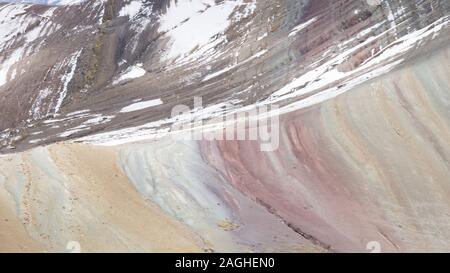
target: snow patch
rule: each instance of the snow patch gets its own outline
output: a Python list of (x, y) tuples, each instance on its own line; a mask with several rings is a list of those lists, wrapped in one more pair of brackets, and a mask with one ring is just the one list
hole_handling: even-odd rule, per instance
[(10, 68), (15, 64), (22, 58), (24, 50), (23, 48), (18, 48), (12, 52), (10, 56), (3, 60), (0, 64), (0, 87), (8, 82), (8, 78), (7, 78)]
[(44, 100), (45, 99), (49, 96), (52, 92), (50, 88), (45, 88), (42, 90), (40, 90), (30, 110), (29, 114), (31, 115), (33, 119), (37, 119), (41, 117), (42, 115), (42, 108)]
[(230, 17), (237, 6), (245, 5), (251, 9), (246, 9), (246, 13), (252, 12), (254, 8), (254, 2), (245, 3), (241, 0), (236, 1), (228, 0), (217, 3), (213, 0), (194, 0), (190, 1), (171, 1), (166, 13), (161, 16), (159, 32), (167, 32), (170, 39), (169, 47), (163, 59), (173, 59), (186, 57), (190, 52), (196, 48), (200, 48), (219, 39), (217, 35), (223, 33), (228, 27), (231, 21)]
[(131, 2), (122, 8), (119, 13), (119, 16), (129, 16), (127, 17), (132, 18), (134, 17), (138, 14), (141, 9), (143, 5), (142, 1), (131, 1)]
[(117, 84), (123, 82), (123, 81), (132, 79), (139, 78), (145, 75), (146, 74), (146, 70), (142, 68), (142, 64), (140, 64), (130, 67), (121, 75), (119, 77), (115, 82), (114, 80), (113, 84)]
[(81, 110), (73, 112), (70, 113), (65, 116), (70, 117), (82, 115), (87, 113), (91, 111), (88, 109), (84, 109), (86, 110)]
[(162, 100), (160, 99), (153, 99), (155, 100), (144, 101), (138, 102), (125, 107), (120, 110), (120, 113), (125, 113), (132, 112), (140, 110), (151, 107), (157, 106), (163, 104)]
[(104, 116), (100, 114), (96, 114), (98, 115), (94, 115), (89, 119), (83, 122), (84, 127), (85, 126), (88, 125), (92, 125), (103, 124), (111, 121), (114, 117), (115, 116)]
[(398, 58), (428, 37), (434, 38), (441, 29), (448, 25), (448, 16), (436, 21), (430, 25), (422, 29), (418, 30), (406, 35), (387, 46), (379, 53), (366, 61), (356, 69), (346, 73), (337, 71), (337, 66), (352, 56), (353, 53), (377, 39), (395, 28), (394, 27), (376, 36), (372, 36), (364, 42), (343, 52), (320, 66), (302, 75), (271, 95), (267, 100), (272, 103), (310, 93), (333, 83), (353, 76), (357, 73), (370, 69), (383, 62), (391, 62), (393, 58)]
[(254, 59), (259, 58), (265, 54), (266, 52), (267, 54), (267, 50), (261, 50), (249, 58), (237, 64), (227, 67), (223, 69), (210, 74), (205, 77), (202, 81), (203, 82), (204, 82), (217, 77), (225, 73), (230, 71), (235, 68), (244, 64)]
[(296, 34), (306, 28), (310, 25), (317, 21), (317, 17), (315, 17), (297, 26), (290, 32), (289, 37), (295, 36)]
[(55, 113), (59, 112), (59, 111), (66, 96), (68, 91), (68, 85), (74, 76), (77, 65), (78, 59), (81, 54), (82, 50), (75, 52), (69, 59), (67, 64), (65, 64), (69, 67), (68, 72), (61, 77), (62, 85), (54, 110)]

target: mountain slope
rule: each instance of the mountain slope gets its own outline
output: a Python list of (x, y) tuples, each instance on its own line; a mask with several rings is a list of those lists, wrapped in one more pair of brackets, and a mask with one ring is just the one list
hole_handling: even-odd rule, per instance
[[(1, 131), (0, 186), (0, 230), (12, 236), (0, 236), (0, 251), (65, 251), (68, 242), (77, 240), (85, 251), (140, 251), (365, 252), (374, 241), (386, 252), (449, 251), (450, 150), (449, 79), (450, 70), (449, 25), (450, 3), (444, 0), (380, 1), (327, 0), (151, 1), (90, 1), (71, 6), (53, 6), (18, 4), (0, 4), (0, 78), (0, 123)], [(259, 122), (268, 116), (279, 118), (279, 123), (270, 125), (276, 130), (277, 149), (267, 151), (262, 149), (266, 139), (250, 140), (186, 139), (182, 125), (203, 120), (211, 122), (197, 126), (223, 136), (222, 114), (234, 115), (270, 104), (271, 113), (259, 112)], [(259, 124), (244, 123), (246, 136)], [(192, 112), (179, 114), (176, 110), (181, 103)]]
[[(154, 131), (152, 121), (163, 119), (166, 127), (171, 125), (170, 110), (177, 104), (193, 105), (193, 95), (202, 96), (205, 107), (225, 103), (236, 109), (254, 103), (287, 105), (325, 90), (330, 86), (348, 87), (387, 71), (428, 47), (440, 47), (448, 42), (448, 18), (449, 5), (447, 1), (419, 1), (408, 2), (386, 1), (378, 6), (352, 1), (322, 1), (280, 1), (277, 5), (270, 1), (205, 1), (187, 5), (168, 1), (89, 1), (80, 6), (49, 7), (11, 4), (3, 6), (1, 12), (6, 17), (15, 18), (2, 23), (22, 26), (9, 32), (8, 28), (3, 36), (1, 93), (3, 93), (1, 114), (4, 118), (0, 122), (4, 136), (18, 135), (19, 141), (4, 141), (3, 147), (26, 148), (69, 138), (77, 138), (100, 131), (113, 131), (124, 127), (146, 125)], [(130, 113), (120, 113), (121, 109), (135, 101), (162, 100), (161, 105)], [(44, 130), (44, 135), (33, 135)]]
[(0, 158), (0, 199), (2, 206), (0, 228), (6, 236), (0, 238), (1, 251), (66, 251), (67, 242), (79, 241), (83, 251), (271, 251), (282, 252), (351, 251), (364, 252), (369, 242), (379, 242), (382, 252), (409, 252), (448, 251), (450, 237), (448, 225), (450, 189), (448, 183), (450, 151), (447, 144), (450, 140), (450, 118), (448, 108), (449, 66), (450, 48), (424, 56), (402, 68), (353, 89), (335, 99), (283, 116), (280, 125), (280, 145), (276, 152), (261, 152), (259, 143), (252, 141), (181, 141), (168, 137), (148, 142), (110, 147), (60, 143)]

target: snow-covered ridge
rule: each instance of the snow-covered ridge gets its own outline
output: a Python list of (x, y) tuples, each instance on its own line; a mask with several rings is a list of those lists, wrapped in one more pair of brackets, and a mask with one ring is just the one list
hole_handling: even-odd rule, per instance
[[(320, 88), (352, 76), (362, 71), (369, 71), (369, 68), (385, 63), (381, 69), (387, 72), (402, 61), (401, 56), (427, 40), (435, 39), (441, 30), (450, 26), (450, 16), (446, 16), (426, 27), (413, 32), (403, 37), (396, 40), (381, 50), (378, 54), (374, 55), (368, 60), (356, 69), (346, 72), (340, 72), (337, 67), (353, 55), (358, 49), (368, 45), (379, 37), (391, 31), (395, 30), (395, 26), (379, 35), (371, 37), (356, 47), (353, 47), (335, 56), (320, 66), (315, 68), (304, 74), (273, 94), (265, 103), (272, 103), (310, 93)], [(394, 63), (394, 65), (387, 65), (390, 63)]]
[[(233, 19), (231, 16), (237, 7), (245, 7), (243, 16), (247, 16), (253, 12), (255, 8), (255, 1), (231, 0), (227, 0), (217, 3), (213, 0), (207, 0), (203, 1), (171, 1), (167, 11), (160, 17), (160, 26), (159, 30), (166, 33), (170, 40), (168, 49), (164, 56), (165, 60), (188, 57), (191, 59), (205, 53), (219, 43), (223, 41), (224, 38), (222, 34), (230, 24)], [(196, 48), (198, 52), (193, 55), (191, 51)]]
[[(4, 18), (0, 23), (0, 86), (4, 85), (9, 79), (14, 79), (18, 72), (15, 66), (19, 61), (33, 53), (34, 51), (39, 49), (42, 43), (35, 44), (34, 42), (44, 39), (57, 30), (62, 26), (53, 22), (51, 18), (55, 8), (49, 8), (46, 12), (41, 15), (26, 14), (27, 10), (29, 6), (24, 4), (4, 5), (0, 10), (0, 18)], [(15, 48), (11, 48), (14, 43), (24, 40), (23, 46)]]
[[(326, 62), (319, 66), (312, 69), (274, 93), (268, 98), (253, 105), (242, 106), (240, 101), (230, 101), (208, 106), (202, 109), (196, 109), (204, 120), (213, 119), (217, 117), (248, 110), (263, 105), (271, 105), (309, 94), (306, 98), (295, 101), (286, 105), (272, 113), (268, 113), (269, 116), (292, 112), (330, 99), (350, 90), (358, 85), (388, 72), (399, 66), (404, 60), (404, 55), (439, 36), (440, 32), (450, 27), (450, 16), (446, 16), (425, 27), (412, 32), (394, 41), (382, 49), (379, 53), (375, 54), (359, 67), (349, 72), (341, 72), (337, 67), (347, 60), (360, 49), (369, 44), (378, 38), (396, 29), (394, 27), (376, 36), (370, 38), (356, 47), (352, 47), (332, 57)], [(163, 137), (169, 135), (176, 135), (184, 132), (170, 130), (168, 126), (179, 123), (188, 122), (193, 122), (198, 116), (193, 113), (187, 116), (178, 116), (130, 128), (85, 137), (79, 140), (84, 142), (103, 145), (115, 145)], [(228, 71), (234, 67), (230, 67), (207, 76), (203, 81), (207, 81)], [(221, 129), (226, 123), (210, 124), (208, 126), (215, 130)], [(295, 31), (299, 31), (307, 26), (296, 27)], [(255, 57), (260, 57), (265, 51), (255, 54)], [(312, 24), (316, 20), (310, 20), (306, 25)], [(260, 118), (267, 118), (266, 114)], [(230, 112), (226, 113), (225, 108)]]

